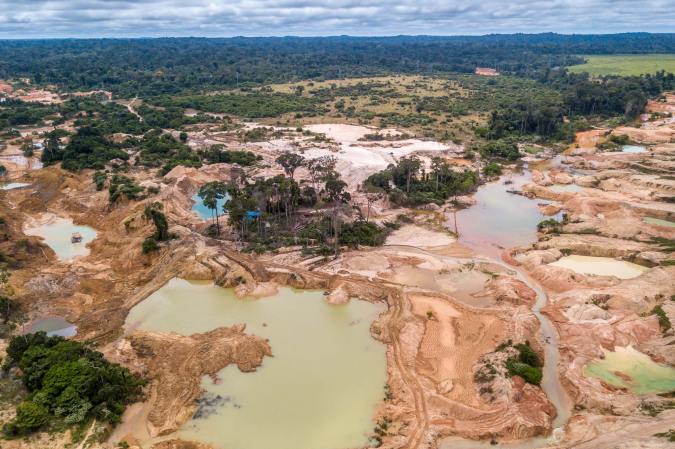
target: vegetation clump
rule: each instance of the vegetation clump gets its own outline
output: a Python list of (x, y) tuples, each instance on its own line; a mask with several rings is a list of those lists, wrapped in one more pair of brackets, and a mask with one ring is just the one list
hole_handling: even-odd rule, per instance
[(201, 155), (209, 164), (224, 163), (237, 164), (241, 166), (251, 166), (262, 159), (262, 157), (249, 151), (225, 150), (222, 149), (222, 145), (212, 145), (209, 149), (202, 152)]
[(658, 319), (660, 327), (663, 333), (664, 333), (670, 330), (672, 326), (670, 320), (661, 305), (656, 305), (652, 310), (652, 314), (656, 315)]
[[(109, 202), (112, 204), (116, 203), (120, 198), (124, 197), (128, 200), (133, 200), (138, 199), (145, 189), (137, 184), (133, 179), (123, 175), (115, 174), (111, 179), (108, 191), (109, 191)], [(97, 189), (100, 181), (96, 181)], [(102, 178), (99, 175), (99, 180)]]
[(547, 232), (556, 233), (560, 233), (562, 229), (562, 223), (553, 218), (549, 218), (538, 223), (536, 228), (541, 232), (549, 233)]
[(9, 437), (23, 436), (61, 421), (66, 425), (78, 424), (92, 418), (113, 424), (118, 422), (127, 405), (140, 397), (144, 381), (121, 366), (108, 362), (101, 353), (93, 350), (87, 344), (63, 339), (62, 337), (49, 337), (43, 332), (12, 337), (7, 349), (6, 369), (15, 367), (21, 369), (21, 379), (28, 392), (28, 398), (17, 407), (17, 416), (3, 427), (4, 434)]
[(492, 161), (491, 161), (484, 167), (483, 172), (485, 176), (485, 177), (490, 178), (499, 177), (502, 173), (502, 167), (499, 163)]
[(383, 226), (363, 220), (358, 220), (351, 223), (343, 224), (340, 233), (340, 243), (351, 247), (355, 247), (359, 245), (368, 246), (381, 246), (385, 242), (387, 235), (391, 232), (391, 227)]
[(516, 161), (520, 156), (517, 145), (511, 142), (503, 140), (492, 140), (494, 141), (489, 141), (484, 145), (480, 147), (479, 152), (481, 156), (487, 159), (494, 158), (504, 159), (508, 161)]
[(531, 347), (527, 341), (524, 343), (517, 344), (513, 346), (518, 352), (518, 356), (507, 359), (506, 363), (506, 367), (510, 376), (520, 376), (527, 382), (535, 385), (539, 385), (543, 376), (542, 367), (543, 365), (538, 355)]
[(172, 237), (168, 229), (168, 221), (165, 214), (162, 212), (163, 208), (163, 204), (159, 202), (154, 202), (146, 206), (142, 217), (146, 220), (152, 221), (155, 227), (155, 232), (144, 240), (142, 244), (142, 252), (145, 254), (159, 250), (159, 242), (167, 241)]
[(42, 156), (42, 162), (46, 165), (62, 162), (62, 167), (67, 170), (74, 171), (88, 168), (101, 169), (112, 160), (117, 159), (125, 161), (130, 157), (120, 146), (107, 139), (102, 130), (96, 127), (88, 126), (82, 126), (71, 138), (69, 143), (64, 147), (60, 142), (58, 136), (52, 133), (48, 137)]
[(391, 201), (396, 204), (403, 206), (412, 206), (431, 203), (442, 204), (451, 196), (464, 194), (472, 190), (478, 182), (478, 177), (475, 172), (468, 170), (460, 172), (452, 170), (448, 162), (439, 157), (432, 158), (431, 173), (422, 172), (422, 161), (414, 155), (401, 158), (396, 164), (392, 164), (385, 170), (375, 173), (367, 178), (364, 183), (364, 189), (369, 190), (380, 190), (388, 194)]

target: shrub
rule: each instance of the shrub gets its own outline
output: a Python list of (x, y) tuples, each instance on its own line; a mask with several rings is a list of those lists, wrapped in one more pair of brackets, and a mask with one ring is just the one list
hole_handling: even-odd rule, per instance
[(511, 161), (517, 160), (520, 156), (517, 146), (513, 143), (502, 140), (494, 140), (496, 141), (491, 141), (481, 147), (479, 151), (482, 157), (487, 158), (499, 158)]
[(142, 244), (142, 250), (143, 254), (147, 254), (151, 252), (156, 251), (160, 248), (154, 236), (150, 236), (145, 239)]
[(104, 172), (100, 171), (96, 171), (93, 175), (93, 180), (95, 184), (96, 188), (97, 191), (101, 191), (103, 188), (107, 179), (107, 174)]
[(549, 232), (547, 231), (558, 233), (561, 231), (562, 224), (555, 219), (551, 218), (552, 219), (547, 219), (542, 221), (538, 223), (537, 227), (540, 232)]
[(514, 376), (517, 375), (523, 378), (527, 382), (535, 385), (539, 385), (542, 379), (543, 375), (542, 370), (539, 368), (531, 366), (525, 363), (520, 362), (514, 359), (510, 359), (506, 361), (506, 366), (510, 376)]
[(659, 304), (653, 308), (652, 313), (656, 315), (658, 319), (659, 323), (661, 329), (664, 333), (671, 329), (672, 325), (668, 317), (663, 309)]
[(357, 220), (357, 221), (343, 225), (341, 232), (339, 236), (340, 243), (346, 245), (354, 247), (358, 245), (373, 246), (379, 246), (383, 244), (390, 231), (389, 228), (381, 226), (371, 222), (366, 222), (362, 220)]
[(42, 406), (29, 401), (27, 401), (18, 405), (16, 409), (16, 417), (4, 426), (3, 431), (7, 436), (21, 436), (29, 434), (39, 429), (49, 422), (50, 418), (48, 409)]
[(126, 176), (120, 175), (114, 175), (110, 183), (109, 190), (109, 201), (111, 204), (116, 202), (121, 196), (123, 196), (130, 200), (137, 199), (144, 190), (141, 186), (137, 184), (134, 180)]
[(502, 174), (502, 169), (501, 165), (495, 162), (490, 162), (484, 169), (484, 175), (489, 178), (496, 176), (498, 176)]
[(542, 365), (541, 361), (538, 355), (531, 347), (528, 342), (519, 344), (515, 345), (515, 347), (519, 352), (518, 360), (523, 363), (527, 364), (534, 367), (541, 367)]

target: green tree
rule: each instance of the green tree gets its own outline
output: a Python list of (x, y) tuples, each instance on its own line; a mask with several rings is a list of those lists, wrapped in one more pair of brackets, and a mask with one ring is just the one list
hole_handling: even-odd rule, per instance
[(50, 418), (48, 409), (42, 406), (29, 401), (25, 401), (18, 405), (16, 409), (16, 414), (15, 418), (4, 426), (3, 431), (7, 436), (23, 436), (31, 433), (39, 429), (49, 422)]
[(305, 161), (303, 157), (295, 153), (285, 152), (276, 159), (276, 162), (282, 166), (286, 175), (293, 179), (295, 170), (303, 165)]
[(398, 175), (405, 179), (406, 193), (409, 194), (412, 180), (416, 178), (419, 172), (422, 165), (420, 159), (413, 155), (412, 156), (404, 157), (400, 159), (397, 167), (397, 172), (394, 176)]
[(204, 205), (211, 210), (214, 217), (218, 235), (220, 235), (218, 204), (219, 200), (223, 200), (227, 195), (227, 187), (224, 182), (217, 181), (213, 181), (202, 186), (199, 190), (198, 195), (202, 200)]
[(168, 225), (168, 221), (164, 213), (162, 211), (164, 206), (159, 202), (154, 202), (145, 208), (143, 216), (147, 220), (151, 220), (155, 226), (156, 230), (154, 236), (157, 241), (165, 241), (169, 239)]
[(339, 233), (340, 225), (338, 213), (338, 208), (341, 204), (349, 201), (350, 197), (349, 193), (346, 190), (347, 184), (342, 180), (337, 172), (332, 171), (325, 175), (325, 191), (329, 200), (332, 205), (332, 225), (334, 233), (334, 238), (335, 252), (336, 258), (339, 253)]

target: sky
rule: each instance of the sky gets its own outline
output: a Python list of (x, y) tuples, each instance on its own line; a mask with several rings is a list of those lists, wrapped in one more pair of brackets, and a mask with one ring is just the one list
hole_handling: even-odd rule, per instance
[(594, 33), (611, 33), (635, 31), (675, 32), (675, 0), (429, 0), (163, 0), (0, 0), (0, 38), (117, 37), (205, 36), (210, 37), (247, 36), (280, 36), (289, 35), (306, 36), (350, 34), (360, 36), (412, 34), (447, 35), (527, 32)]

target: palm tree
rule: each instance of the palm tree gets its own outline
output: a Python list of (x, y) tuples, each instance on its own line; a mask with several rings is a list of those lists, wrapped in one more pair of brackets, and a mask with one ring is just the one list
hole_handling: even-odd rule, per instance
[(199, 190), (198, 195), (202, 200), (204, 205), (208, 208), (212, 210), (212, 214), (215, 222), (218, 236), (220, 235), (218, 204), (219, 200), (223, 200), (227, 195), (227, 187), (224, 182), (217, 181), (213, 181), (202, 186)]

